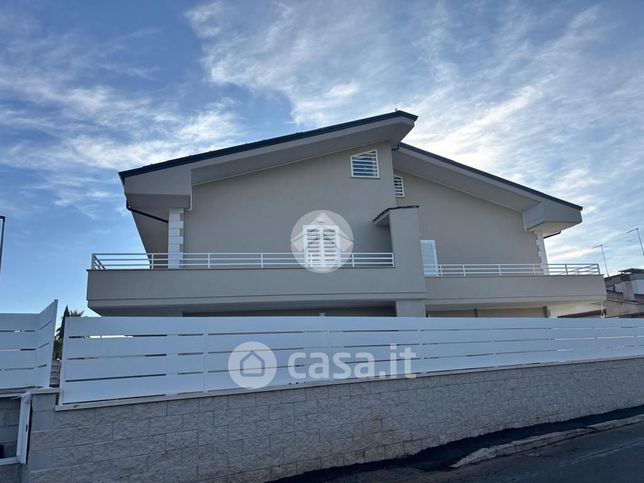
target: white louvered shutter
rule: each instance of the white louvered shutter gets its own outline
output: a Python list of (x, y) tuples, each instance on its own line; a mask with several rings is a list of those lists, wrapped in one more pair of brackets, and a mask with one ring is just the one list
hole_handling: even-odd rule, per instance
[(335, 266), (339, 267), (341, 258), (340, 251), (339, 226), (306, 225), (304, 228), (304, 244), (306, 265), (313, 268), (318, 267), (331, 267)]
[(425, 276), (438, 276), (438, 264), (436, 250), (436, 245), (434, 240), (421, 240), (421, 250), (423, 267)]
[(367, 152), (362, 153), (351, 156), (351, 171), (353, 177), (368, 178), (378, 178), (379, 174), (377, 156), (377, 150), (372, 150)]

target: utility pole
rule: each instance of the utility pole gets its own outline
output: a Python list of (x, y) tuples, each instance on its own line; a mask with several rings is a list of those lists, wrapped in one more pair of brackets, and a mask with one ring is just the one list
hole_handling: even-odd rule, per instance
[(601, 243), (597, 245), (592, 247), (593, 249), (596, 248), (600, 248), (601, 250), (604, 263), (606, 272), (606, 276), (609, 276), (609, 274), (605, 256), (605, 253), (603, 247), (603, 243)]
[(0, 216), (0, 221), (1, 225), (0, 232), (0, 269), (1, 271), (2, 261), (3, 248), (4, 240), (4, 236), (5, 220), (6, 220), (5, 216), (1, 215)]
[(641, 250), (643, 255), (644, 255), (644, 245), (643, 245), (641, 236), (639, 230), (639, 226), (628, 231), (626, 232), (629, 233), (636, 232), (639, 240)]

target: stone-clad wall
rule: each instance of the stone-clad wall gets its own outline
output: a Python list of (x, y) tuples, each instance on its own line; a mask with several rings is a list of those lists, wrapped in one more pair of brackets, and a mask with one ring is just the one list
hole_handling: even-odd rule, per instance
[(200, 397), (72, 410), (54, 410), (55, 395), (34, 395), (29, 458), (22, 482), (109, 481), (265, 481), (317, 469), (409, 455), (432, 446), (501, 429), (562, 420), (644, 404), (644, 359), (625, 360), (522, 368), (430, 376), (408, 379), (373, 381), (209, 397)]

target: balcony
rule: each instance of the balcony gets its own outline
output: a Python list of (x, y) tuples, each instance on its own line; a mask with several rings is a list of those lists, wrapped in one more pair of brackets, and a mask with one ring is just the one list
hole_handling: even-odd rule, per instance
[(595, 302), (605, 299), (606, 295), (603, 278), (597, 264), (459, 264), (425, 265), (424, 269), (427, 291), (427, 304), (430, 309), (472, 308), (490, 306), (534, 306), (583, 301)]
[(87, 306), (101, 315), (177, 315), (203, 313), (215, 313), (232, 310), (255, 310), (315, 308), (327, 306), (390, 306), (397, 300), (425, 300), (424, 279), (409, 276), (404, 253), (394, 261), (393, 253), (355, 253), (341, 257), (338, 261), (341, 268), (324, 273), (314, 273), (325, 267), (323, 261), (295, 256), (291, 253), (121, 253), (93, 254), (88, 272)]

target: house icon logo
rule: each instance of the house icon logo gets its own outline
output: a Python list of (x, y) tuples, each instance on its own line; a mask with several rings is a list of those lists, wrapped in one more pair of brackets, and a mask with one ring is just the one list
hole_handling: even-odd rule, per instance
[(228, 357), (228, 368), (231, 379), (240, 387), (250, 389), (257, 389), (267, 386), (273, 379), (275, 375), (277, 367), (275, 355), (268, 346), (259, 342), (244, 342), (235, 347)]
[(265, 374), (266, 370), (264, 365), (264, 361), (256, 352), (252, 351), (253, 352), (247, 352), (245, 356), (241, 359), (241, 363), (240, 372), (244, 377), (261, 377)]

